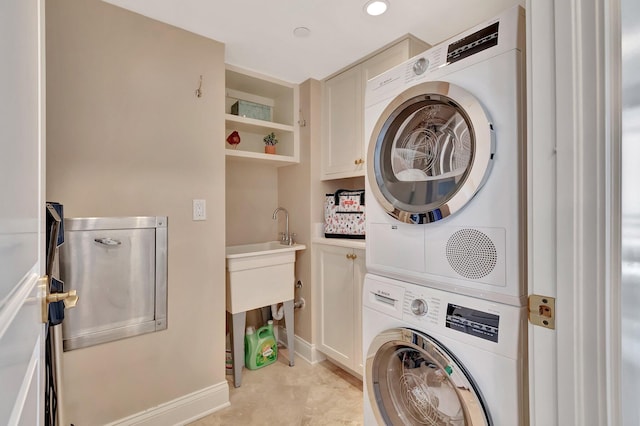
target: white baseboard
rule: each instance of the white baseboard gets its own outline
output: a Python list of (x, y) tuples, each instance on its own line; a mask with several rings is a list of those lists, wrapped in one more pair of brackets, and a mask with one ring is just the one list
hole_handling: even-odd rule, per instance
[[(295, 354), (311, 364), (315, 364), (324, 360), (327, 358), (321, 352), (317, 351), (315, 346), (295, 334)], [(279, 325), (276, 329), (276, 337), (278, 342), (286, 346), (287, 346), (286, 337), (286, 328)]]
[(230, 406), (228, 382), (225, 381), (195, 392), (180, 397), (173, 400), (108, 424), (108, 426), (182, 426), (208, 415), (223, 408)]

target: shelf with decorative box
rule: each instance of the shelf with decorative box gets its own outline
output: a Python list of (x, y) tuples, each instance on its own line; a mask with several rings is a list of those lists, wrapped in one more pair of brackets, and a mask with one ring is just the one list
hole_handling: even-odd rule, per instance
[[(279, 80), (250, 71), (227, 65), (225, 74), (226, 82), (225, 107), (226, 155), (229, 160), (262, 162), (276, 166), (284, 166), (299, 163), (299, 137), (298, 133), (299, 90), (297, 85)], [(266, 154), (264, 138), (272, 132), (277, 140), (276, 154)], [(233, 137), (233, 132), (238, 132)]]

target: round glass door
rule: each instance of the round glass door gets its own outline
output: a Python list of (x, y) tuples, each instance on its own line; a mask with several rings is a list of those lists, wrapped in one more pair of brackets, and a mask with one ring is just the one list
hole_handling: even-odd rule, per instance
[(409, 329), (393, 329), (380, 334), (374, 341), (369, 349), (366, 364), (368, 393), (373, 410), (380, 424), (393, 425), (468, 426), (486, 426), (492, 423), (481, 395), (471, 376), (452, 354), (441, 344), (427, 336)]
[(374, 196), (390, 215), (403, 222), (420, 224), (440, 220), (456, 212), (468, 202), (483, 184), (489, 169), (494, 151), (492, 127), (482, 107), (474, 97), (459, 87), (445, 82), (429, 82), (415, 86), (399, 95), (383, 112), (373, 131), (368, 154), (368, 177)]

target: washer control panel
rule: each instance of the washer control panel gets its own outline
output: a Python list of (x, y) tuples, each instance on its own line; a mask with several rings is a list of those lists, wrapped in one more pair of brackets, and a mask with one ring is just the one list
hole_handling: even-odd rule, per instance
[(428, 307), (427, 302), (423, 299), (414, 299), (411, 303), (410, 307), (413, 314), (418, 316), (422, 316), (426, 315), (428, 311)]
[(448, 303), (446, 314), (446, 327), (460, 332), (494, 342), (498, 342), (499, 330), (499, 315), (477, 310), (456, 304)]
[(435, 297), (423, 288), (417, 288), (415, 289), (407, 289), (404, 296), (403, 311), (405, 320), (418, 324), (428, 322), (437, 325), (441, 302), (439, 298)]

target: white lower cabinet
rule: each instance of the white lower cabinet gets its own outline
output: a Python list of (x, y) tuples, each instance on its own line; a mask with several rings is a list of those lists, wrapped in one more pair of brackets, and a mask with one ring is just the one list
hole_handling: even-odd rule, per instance
[(317, 349), (333, 361), (361, 377), (363, 373), (362, 338), (362, 289), (365, 272), (365, 250), (321, 244), (314, 244), (313, 250), (314, 264), (314, 279), (316, 311), (316, 323)]

